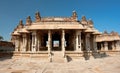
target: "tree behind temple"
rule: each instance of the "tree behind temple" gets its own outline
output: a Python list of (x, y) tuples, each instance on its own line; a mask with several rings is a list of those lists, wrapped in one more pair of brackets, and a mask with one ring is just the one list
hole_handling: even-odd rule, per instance
[(1, 37), (0, 35), (0, 41), (4, 40), (3, 39), (2, 35)]

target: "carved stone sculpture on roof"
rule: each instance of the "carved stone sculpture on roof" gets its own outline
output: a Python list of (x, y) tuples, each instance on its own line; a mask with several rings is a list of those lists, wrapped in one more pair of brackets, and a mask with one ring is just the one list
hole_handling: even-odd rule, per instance
[(82, 16), (81, 22), (82, 21), (87, 21), (85, 16)]
[(35, 16), (36, 20), (36, 22), (40, 22), (41, 21), (41, 17), (39, 12), (36, 12)]
[(23, 21), (21, 20), (20, 19), (19, 24), (17, 28), (19, 29), (23, 28), (24, 24), (23, 26)]
[(73, 21), (77, 21), (77, 16), (78, 18), (76, 11), (73, 11), (72, 15), (72, 19)]
[(91, 27), (93, 27), (93, 23), (94, 24), (92, 20), (90, 20), (92, 19), (88, 20), (88, 25)]
[(103, 34), (108, 34), (108, 32), (106, 31), (104, 31)]
[(81, 21), (82, 24), (87, 24), (87, 21), (85, 16), (82, 16)]
[(26, 19), (26, 24), (27, 26), (31, 25), (32, 21), (30, 16), (29, 15)]

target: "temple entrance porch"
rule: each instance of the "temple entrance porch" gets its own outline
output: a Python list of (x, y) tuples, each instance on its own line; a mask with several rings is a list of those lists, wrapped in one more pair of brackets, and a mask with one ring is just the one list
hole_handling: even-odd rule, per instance
[(37, 31), (37, 35), (36, 33), (37, 38), (36, 38), (38, 42), (37, 43), (36, 45), (39, 46), (35, 48), (39, 50), (37, 51), (48, 51), (49, 47), (50, 49), (50, 51), (62, 51), (62, 48), (65, 48), (65, 51), (75, 51), (76, 49), (76, 44), (75, 46), (76, 40), (75, 41), (76, 36), (75, 35), (76, 31), (70, 30), (64, 30), (64, 34), (63, 36), (63, 32), (62, 34), (63, 30), (50, 30), (50, 32), (49, 34), (49, 30), (41, 30)]

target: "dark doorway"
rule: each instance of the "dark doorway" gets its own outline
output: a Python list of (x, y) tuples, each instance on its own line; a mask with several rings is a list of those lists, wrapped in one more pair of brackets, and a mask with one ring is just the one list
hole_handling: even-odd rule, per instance
[(52, 51), (61, 51), (61, 36), (60, 31), (53, 31), (52, 36)]

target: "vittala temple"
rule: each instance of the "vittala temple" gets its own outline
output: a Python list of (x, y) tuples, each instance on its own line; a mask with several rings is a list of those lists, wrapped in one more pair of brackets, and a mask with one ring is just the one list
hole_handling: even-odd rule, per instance
[(41, 16), (39, 12), (36, 12), (35, 17), (35, 21), (32, 21), (30, 16), (27, 17), (25, 25), (24, 26), (22, 19), (12, 33), (12, 37), (11, 40), (15, 46), (15, 50), (14, 54), (15, 56), (30, 57), (32, 58), (37, 57), (43, 59), (45, 59), (51, 62), (57, 60), (66, 61), (69, 59), (67, 58), (76, 59), (83, 58), (86, 56), (91, 56), (91, 57), (96, 55), (96, 56), (102, 52), (107, 53), (116, 53), (120, 52), (120, 37), (118, 33), (113, 31), (111, 33), (107, 33), (106, 30), (104, 33), (100, 33), (97, 29), (94, 28), (94, 24), (92, 20), (87, 20), (85, 16), (81, 16), (83, 17), (79, 20), (78, 19), (77, 13), (74, 11), (73, 11), (71, 16), (69, 17), (41, 17)]

